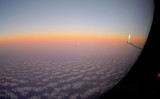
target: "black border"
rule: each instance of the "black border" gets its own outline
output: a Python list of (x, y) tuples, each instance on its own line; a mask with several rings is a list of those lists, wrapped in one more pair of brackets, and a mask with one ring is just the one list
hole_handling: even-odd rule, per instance
[(149, 36), (142, 52), (137, 61), (132, 68), (128, 74), (114, 87), (108, 92), (101, 97), (100, 99), (113, 99), (114, 97), (123, 98), (125, 97), (132, 98), (132, 97), (139, 98), (139, 96), (146, 97), (147, 95), (148, 99), (150, 96), (153, 97), (155, 96), (157, 98), (151, 98), (154, 99), (159, 99), (160, 95), (160, 78), (157, 77), (157, 74), (160, 73), (160, 41), (159, 43), (160, 37), (160, 9), (159, 11), (160, 4), (159, 0), (154, 0), (154, 7), (155, 5), (154, 13), (154, 17), (150, 32)]

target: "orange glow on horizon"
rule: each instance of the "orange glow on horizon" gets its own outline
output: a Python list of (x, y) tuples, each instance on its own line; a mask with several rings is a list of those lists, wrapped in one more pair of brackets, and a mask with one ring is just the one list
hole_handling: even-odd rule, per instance
[(28, 35), (30, 34), (17, 35), (9, 36), (1, 38), (0, 40), (1, 44), (3, 42), (26, 42), (39, 41), (37, 42), (41, 41), (39, 42), (52, 41), (58, 41), (62, 42), (65, 41), (63, 42), (68, 41), (77, 41), (75, 40), (82, 41), (98, 41), (119, 40), (123, 39), (125, 38), (121, 36), (121, 37), (113, 35), (96, 34), (92, 34), (86, 33), (87, 34), (82, 33), (84, 34), (76, 33), (78, 34), (74, 33), (76, 34), (68, 33), (60, 33), (58, 34), (59, 33), (55, 34), (32, 34)]
[[(127, 35), (120, 35), (116, 34), (118, 35), (113, 34), (113, 36), (110, 32), (110, 34), (104, 33), (94, 33), (86, 32), (88, 33), (82, 32), (83, 33), (79, 32), (73, 32), (69, 31), (71, 32), (57, 32), (53, 34), (53, 32), (51, 33), (44, 33), (46, 32), (42, 33), (43, 32), (39, 33), (24, 33), (20, 35), (21, 34), (17, 35), (12, 35), (4, 37), (2, 37), (0, 38), (0, 42), (1, 44), (12, 43), (21, 43), (25, 42), (24, 43), (28, 42), (30, 43), (35, 42), (39, 43), (48, 42), (112, 42), (127, 41)], [(141, 44), (143, 44), (145, 40), (141, 37), (137, 38), (136, 39), (131, 37), (131, 42), (136, 42), (137, 44), (137, 42)]]

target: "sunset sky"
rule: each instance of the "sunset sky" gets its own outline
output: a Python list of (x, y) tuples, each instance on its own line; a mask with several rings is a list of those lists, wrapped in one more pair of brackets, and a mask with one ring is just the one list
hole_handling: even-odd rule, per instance
[(122, 38), (127, 40), (129, 34), (134, 38), (146, 39), (148, 35), (152, 21), (153, 15), (153, 11), (154, 9), (152, 0), (1, 0), (0, 3), (0, 41), (7, 41), (7, 40), (24, 38), (36, 39), (34, 38), (40, 39), (59, 38), (64, 39), (69, 38), (67, 39), (76, 38), (96, 38), (101, 39), (110, 38), (110, 39), (114, 38), (118, 39)]

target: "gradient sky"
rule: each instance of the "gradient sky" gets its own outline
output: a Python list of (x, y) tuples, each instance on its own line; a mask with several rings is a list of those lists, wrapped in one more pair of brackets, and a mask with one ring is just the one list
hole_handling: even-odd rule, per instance
[(97, 35), (113, 35), (117, 36), (121, 35), (124, 36), (128, 36), (129, 33), (134, 36), (142, 36), (146, 37), (148, 35), (152, 21), (154, 9), (153, 0), (0, 0), (0, 37), (3, 38), (8, 36), (17, 35), (35, 34), (52, 33), (50, 34), (58, 33), (62, 34), (63, 33), (67, 33), (71, 31), (75, 33), (85, 34), (86, 33), (93, 33)]

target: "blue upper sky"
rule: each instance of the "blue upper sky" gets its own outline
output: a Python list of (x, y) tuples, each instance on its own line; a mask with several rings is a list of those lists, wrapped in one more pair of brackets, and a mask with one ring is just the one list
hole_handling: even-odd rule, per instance
[(121, 33), (127, 35), (130, 33), (132, 34), (139, 35), (148, 35), (149, 30), (152, 22), (154, 6), (152, 0), (1, 0), (0, 3), (0, 34), (1, 36), (5, 35), (9, 35), (15, 33), (26, 33), (26, 32), (30, 33), (36, 31), (51, 31), (58, 30), (69, 31), (67, 30), (76, 31), (94, 31), (108, 33), (115, 33), (119, 34)]

